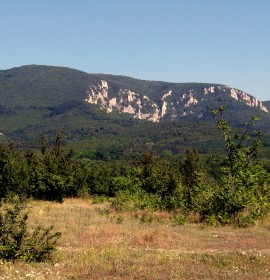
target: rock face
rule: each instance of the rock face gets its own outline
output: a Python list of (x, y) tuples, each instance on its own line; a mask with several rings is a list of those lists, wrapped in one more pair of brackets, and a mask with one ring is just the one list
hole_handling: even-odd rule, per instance
[(109, 95), (109, 87), (107, 81), (101, 80), (94, 85), (90, 85), (87, 91), (87, 97), (85, 101), (91, 104), (99, 104), (103, 108), (109, 113), (115, 109), (122, 113), (127, 113), (134, 116), (134, 118), (143, 119), (148, 120), (154, 122), (158, 122), (166, 113), (166, 105), (167, 107), (166, 97), (170, 95), (170, 92), (164, 95), (162, 99), (163, 103), (162, 108), (161, 108), (154, 102), (150, 100), (147, 96), (139, 94), (127, 89), (120, 89), (116, 95), (112, 96)]
[(191, 88), (183, 93), (171, 90), (165, 91), (159, 99), (155, 101), (150, 99), (145, 93), (139, 92), (135, 92), (126, 88), (121, 88), (116, 92), (111, 92), (108, 82), (104, 80), (101, 80), (89, 86), (86, 92), (87, 97), (86, 97), (85, 101), (91, 104), (96, 104), (110, 113), (115, 110), (121, 113), (126, 113), (132, 115), (134, 118), (146, 120), (153, 122), (158, 122), (165, 118), (170, 119), (174, 119), (178, 117), (193, 114), (201, 103), (206, 104), (211, 96), (218, 95), (229, 98), (233, 101), (241, 102), (251, 107), (255, 107), (269, 114), (269, 110), (263, 104), (263, 103), (254, 97), (240, 90), (223, 85), (214, 85), (195, 90)]
[(212, 86), (214, 87), (205, 88), (204, 91), (205, 95), (209, 94), (210, 93), (215, 93), (215, 91), (229, 92), (230, 96), (234, 99), (238, 101), (242, 102), (249, 106), (258, 108), (265, 112), (269, 113), (268, 109), (263, 105), (263, 103), (254, 97), (240, 90), (226, 86), (216, 86), (218, 87)]

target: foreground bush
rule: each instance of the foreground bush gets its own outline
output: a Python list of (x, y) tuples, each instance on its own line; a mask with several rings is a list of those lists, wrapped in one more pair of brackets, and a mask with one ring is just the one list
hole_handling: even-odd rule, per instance
[(16, 197), (8, 202), (0, 205), (0, 259), (11, 261), (18, 259), (26, 261), (35, 261), (39, 262), (43, 261), (50, 260), (53, 252), (56, 248), (57, 243), (61, 235), (60, 232), (54, 232), (52, 226), (47, 228), (40, 226), (36, 227), (29, 231), (27, 227), (28, 214), (25, 210), (24, 206), (18, 197)]
[(216, 120), (218, 129), (221, 131), (224, 139), (226, 151), (226, 157), (221, 160), (220, 181), (220, 185), (217, 191), (213, 196), (212, 203), (207, 207), (201, 211), (202, 217), (209, 220), (215, 220), (222, 224), (234, 224), (238, 226), (245, 226), (255, 224), (258, 220), (269, 212), (270, 204), (270, 180), (269, 175), (263, 166), (262, 162), (258, 157), (261, 143), (258, 137), (261, 133), (257, 132), (251, 139), (252, 127), (258, 119), (255, 115), (249, 122), (244, 124), (244, 131), (240, 134), (233, 135), (231, 127), (223, 115), (224, 111), (223, 107), (213, 111)]

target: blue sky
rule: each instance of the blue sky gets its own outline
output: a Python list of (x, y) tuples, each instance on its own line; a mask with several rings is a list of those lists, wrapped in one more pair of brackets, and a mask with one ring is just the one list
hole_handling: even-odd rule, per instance
[(80, 0), (0, 0), (0, 66), (1, 70), (28, 64), (35, 64), (65, 66), (81, 70), (90, 73), (102, 73), (124, 75), (147, 80), (159, 80), (177, 82), (207, 82), (225, 84), (245, 91), (261, 100), (270, 100), (270, 0), (264, 0)]

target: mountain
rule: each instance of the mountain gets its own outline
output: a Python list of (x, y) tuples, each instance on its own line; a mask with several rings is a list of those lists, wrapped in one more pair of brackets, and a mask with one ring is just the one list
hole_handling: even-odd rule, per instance
[(122, 76), (99, 74), (90, 74), (69, 68), (33, 65), (29, 65), (0, 71), (0, 133), (16, 141), (22, 145), (30, 144), (37, 145), (39, 137), (44, 134), (53, 135), (60, 130), (64, 131), (67, 145), (85, 149), (98, 150), (115, 149), (115, 153), (125, 152), (132, 147), (156, 146), (158, 150), (167, 150), (177, 152), (184, 145), (198, 145), (205, 150), (215, 142), (218, 134), (214, 131), (215, 124), (210, 111), (224, 105), (228, 119), (235, 127), (239, 127), (253, 115), (258, 115), (261, 119), (258, 127), (263, 130), (266, 134), (270, 133), (270, 101), (262, 102), (250, 95), (240, 90), (224, 85), (205, 83), (173, 83), (158, 81), (148, 81)]

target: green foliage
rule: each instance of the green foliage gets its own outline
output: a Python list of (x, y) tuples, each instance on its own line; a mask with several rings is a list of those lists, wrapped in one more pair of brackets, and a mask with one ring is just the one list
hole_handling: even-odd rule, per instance
[(112, 208), (116, 209), (116, 210), (121, 212), (128, 211), (134, 211), (142, 209), (146, 209), (150, 211), (154, 211), (160, 208), (161, 206), (160, 200), (156, 195), (152, 194), (149, 193), (140, 188), (138, 190), (134, 191), (126, 190), (122, 190), (116, 193), (116, 195), (112, 203)]
[(119, 215), (116, 219), (116, 223), (118, 224), (122, 224), (124, 220), (124, 218), (120, 216)]
[(152, 223), (154, 219), (152, 212), (145, 211), (147, 212), (143, 212), (140, 218), (140, 222), (143, 223)]
[(258, 119), (254, 117), (248, 122), (244, 124), (244, 130), (242, 134), (232, 135), (232, 129), (223, 115), (224, 111), (223, 106), (218, 110), (214, 110), (213, 114), (216, 118), (218, 128), (222, 133), (224, 138), (227, 157), (222, 160), (221, 171), (221, 183), (218, 190), (214, 196), (213, 202), (203, 214), (204, 218), (215, 216), (218, 221), (223, 224), (229, 223), (233, 223), (240, 226), (256, 223), (257, 220), (268, 211), (270, 204), (270, 200), (269, 175), (263, 167), (262, 163), (258, 158), (258, 154), (260, 146), (260, 142), (257, 137), (250, 141), (250, 127), (256, 123)]
[(186, 157), (181, 167), (181, 172), (183, 177), (184, 195), (185, 206), (188, 211), (197, 210), (199, 206), (200, 202), (200, 197), (205, 187), (204, 184), (204, 175), (201, 170), (202, 170), (200, 161), (198, 153), (195, 149), (188, 148), (186, 152)]
[(103, 195), (96, 195), (93, 197), (92, 204), (102, 204), (107, 201), (108, 201), (108, 197), (107, 197)]
[(114, 196), (116, 191), (115, 186), (114, 180), (120, 175), (122, 167), (121, 163), (114, 161), (105, 162), (103, 161), (90, 161), (86, 163), (86, 181), (89, 191), (90, 194), (108, 196), (106, 197), (113, 196)]
[(114, 207), (118, 208), (122, 210), (148, 209), (152, 211), (156, 209), (174, 209), (182, 206), (183, 202), (182, 186), (180, 180), (180, 176), (178, 164), (167, 159), (162, 159), (156, 156), (155, 157), (151, 151), (143, 154), (142, 158), (136, 167), (125, 167), (121, 175), (114, 178), (112, 182), (112, 187), (116, 194), (116, 197), (113, 203)]
[(26, 167), (23, 160), (22, 154), (14, 149), (12, 142), (6, 146), (2, 145), (0, 147), (0, 198), (5, 197), (9, 194), (22, 191), (24, 185), (21, 184), (21, 182), (25, 182), (26, 176), (27, 178), (26, 171)]
[(24, 206), (17, 196), (14, 199), (5, 204), (1, 203), (0, 214), (0, 259), (9, 261), (18, 259), (28, 261), (37, 261), (39, 262), (51, 259), (53, 251), (55, 251), (58, 241), (61, 235), (59, 232), (54, 232), (52, 226), (47, 228), (40, 226), (36, 227), (29, 231), (27, 227), (28, 214), (25, 210)]
[(118, 177), (113, 178), (112, 183), (112, 188), (116, 194), (118, 191), (125, 190), (135, 191), (140, 188), (141, 188), (142, 184), (140, 176), (141, 176), (142, 170), (141, 168), (137, 167), (135, 167), (125, 166), (121, 173)]
[(173, 225), (183, 225), (187, 223), (187, 219), (186, 216), (185, 216), (182, 214), (177, 214), (173, 216), (172, 221)]
[(41, 143), (41, 148), (40, 153), (30, 150), (22, 151), (14, 148), (12, 144), (0, 146), (0, 198), (6, 197), (12, 194), (18, 194), (22, 196), (32, 197), (40, 199), (53, 200), (62, 202), (65, 196), (75, 196), (79, 194), (85, 194), (86, 190), (86, 173), (82, 162), (75, 159), (73, 151), (65, 152), (61, 149), (61, 136), (59, 133), (52, 148), (49, 148), (47, 139), (42, 138)]
[(28, 164), (30, 169), (29, 188), (28, 196), (32, 196), (36, 198), (50, 200), (54, 200), (62, 202), (65, 196), (75, 196), (83, 191), (86, 185), (86, 180), (82, 166), (73, 156), (74, 154), (72, 150), (66, 153), (63, 152), (61, 148), (62, 135), (59, 133), (56, 137), (55, 142), (51, 149), (49, 149), (47, 140), (43, 138), (41, 141), (41, 155), (36, 155), (29, 159)]
[(167, 160), (161, 159), (158, 157), (154, 157), (153, 153), (149, 152), (144, 154), (141, 161), (142, 165), (142, 172), (141, 176), (142, 188), (146, 191), (151, 194), (157, 195), (162, 202), (167, 196), (173, 195), (178, 189), (180, 181), (179, 178), (179, 174), (177, 174), (177, 169), (175, 165)]
[[(153, 135), (151, 131), (153, 124), (146, 123), (124, 122), (127, 127), (134, 126), (135, 132), (130, 130), (129, 138), (136, 138), (136, 144), (139, 149), (133, 150), (133, 146), (125, 138), (122, 143), (124, 148), (120, 149), (113, 145), (109, 148), (101, 141), (96, 150), (88, 142), (88, 150), (76, 156), (72, 149), (63, 151), (62, 144), (65, 140), (61, 133), (56, 134), (53, 141), (45, 136), (41, 138), (39, 151), (33, 150), (18, 150), (11, 144), (0, 146), (0, 197), (6, 197), (12, 194), (62, 202), (67, 196), (83, 196), (94, 195), (93, 203), (100, 203), (109, 197), (114, 197), (112, 207), (120, 211), (132, 211), (142, 209), (149, 211), (161, 210), (178, 211), (187, 215), (191, 212), (199, 213), (201, 220), (214, 224), (220, 223), (224, 224), (233, 223), (238, 226), (245, 226), (249, 224), (255, 224), (258, 219), (269, 211), (269, 174), (265, 168), (268, 162), (263, 163), (259, 160), (261, 144), (258, 138), (260, 134), (251, 129), (258, 119), (254, 116), (250, 121), (244, 124), (244, 130), (234, 135), (228, 120), (224, 118), (224, 107), (213, 111), (216, 122), (225, 142), (225, 155), (221, 153), (215, 157), (205, 157), (204, 163), (201, 159), (202, 155), (199, 150), (193, 148), (196, 142), (191, 143), (191, 148), (186, 149), (186, 154), (182, 156), (185, 150), (180, 140), (186, 136), (180, 132), (183, 127), (178, 122), (155, 124), (158, 128)], [(118, 137), (118, 130), (109, 124), (91, 134), (98, 138), (101, 132), (107, 131)], [(141, 139), (138, 133), (142, 131), (148, 135), (147, 141)], [(196, 126), (192, 126), (188, 133), (200, 137), (195, 130)], [(111, 138), (105, 141), (117, 143), (116, 138)], [(162, 145), (158, 146), (156, 141), (161, 141)], [(125, 160), (119, 158), (125, 154)], [(119, 121), (120, 126), (124, 123)], [(172, 128), (174, 133), (170, 134)], [(212, 137), (216, 137), (215, 132)]]

